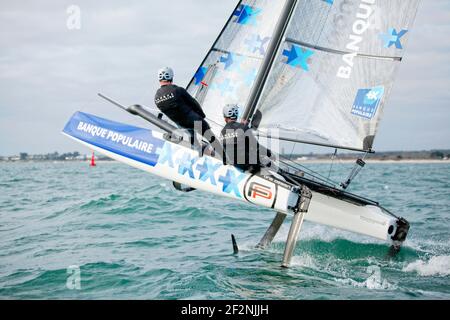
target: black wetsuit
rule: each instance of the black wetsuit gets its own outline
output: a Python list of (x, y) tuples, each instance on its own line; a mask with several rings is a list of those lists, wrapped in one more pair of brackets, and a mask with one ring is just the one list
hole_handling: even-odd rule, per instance
[(234, 121), (226, 124), (222, 130), (220, 139), (222, 143), (224, 151), (224, 163), (233, 165), (245, 171), (257, 172), (261, 169), (262, 163), (261, 158), (264, 156), (270, 157), (272, 152), (260, 145), (248, 126), (238, 122)]
[[(195, 138), (193, 133), (195, 121), (200, 121), (202, 125), (202, 130), (199, 134), (204, 135), (207, 130), (211, 130), (209, 124), (204, 120), (206, 116), (203, 111), (200, 105), (185, 89), (172, 84), (161, 86), (155, 96), (155, 103), (159, 110), (160, 110), (168, 117), (179, 126), (189, 130), (191, 134), (191, 144), (194, 144)], [(210, 143), (215, 139), (212, 137), (206, 137)]]

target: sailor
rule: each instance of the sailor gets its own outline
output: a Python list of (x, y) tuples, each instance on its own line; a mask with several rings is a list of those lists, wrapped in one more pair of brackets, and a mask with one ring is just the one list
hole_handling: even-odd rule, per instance
[(270, 158), (272, 156), (270, 151), (259, 144), (252, 132), (253, 130), (245, 123), (238, 122), (239, 114), (239, 106), (235, 104), (227, 104), (223, 109), (223, 114), (226, 124), (222, 130), (220, 138), (218, 139), (222, 141), (224, 156), (224, 163), (232, 165), (244, 171), (255, 173), (259, 172), (262, 167), (271, 167), (272, 165)]
[[(161, 86), (156, 93), (155, 98), (155, 103), (158, 108), (163, 113), (180, 127), (187, 130), (191, 137), (191, 145), (196, 145), (195, 133), (194, 129), (197, 129), (197, 132), (206, 138), (211, 144), (215, 139), (211, 131), (209, 125), (205, 120), (206, 116), (198, 102), (183, 88), (173, 84), (174, 73), (172, 69), (168, 67), (158, 70), (158, 77)], [(208, 135), (204, 135), (207, 131)]]

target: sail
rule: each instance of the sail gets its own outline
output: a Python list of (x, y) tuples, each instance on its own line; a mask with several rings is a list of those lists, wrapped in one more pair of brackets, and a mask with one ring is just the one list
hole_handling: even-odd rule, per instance
[(247, 0), (239, 2), (221, 33), (187, 87), (188, 92), (198, 100), (202, 107), (213, 130), (217, 133), (224, 125), (222, 110), (224, 105), (234, 103), (240, 105), (242, 109), (246, 104), (252, 88), (265, 56), (284, 5), (286, 0)]
[(345, 148), (361, 150), (371, 150), (383, 110), (393, 85), (395, 76), (402, 58), (420, 0), (299, 0), (284, 36), (257, 107), (262, 116), (258, 129), (263, 133), (276, 128), (281, 139), (328, 145)]

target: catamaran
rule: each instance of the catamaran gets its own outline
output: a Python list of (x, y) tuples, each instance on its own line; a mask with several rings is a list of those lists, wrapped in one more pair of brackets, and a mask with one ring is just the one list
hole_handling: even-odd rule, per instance
[[(364, 155), (374, 152), (373, 145), (382, 113), (392, 89), (420, 0), (244, 0), (239, 2), (187, 87), (188, 92), (199, 101), (214, 132), (218, 134), (223, 125), (221, 106), (233, 103), (246, 107), (240, 119), (249, 122), (262, 143), (267, 145), (272, 141), (315, 145), (321, 147), (356, 151)], [(64, 127), (64, 134), (97, 152), (124, 163), (171, 181), (178, 190), (186, 192), (198, 190), (272, 209), (276, 212), (275, 218), (258, 244), (259, 249), (270, 245), (288, 214), (293, 216), (285, 247), (282, 266), (288, 267), (292, 258), (302, 224), (306, 220), (387, 241), (390, 245), (390, 254), (396, 254), (407, 237), (410, 226), (407, 220), (392, 213), (377, 202), (346, 191), (348, 186), (365, 164), (364, 157), (359, 158), (349, 176), (341, 185), (333, 184), (325, 178), (278, 155), (278, 172), (264, 171), (254, 174), (242, 171), (213, 156), (201, 155), (178, 132), (177, 128), (163, 117), (140, 105), (124, 106), (104, 95), (100, 96), (123, 109), (148, 121), (160, 130), (154, 130), (125, 124), (82, 112), (76, 112)], [(239, 250), (233, 236), (234, 249)]]

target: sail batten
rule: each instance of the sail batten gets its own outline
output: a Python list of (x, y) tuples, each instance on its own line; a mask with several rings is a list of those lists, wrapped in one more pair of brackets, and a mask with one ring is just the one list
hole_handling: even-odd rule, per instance
[[(290, 38), (286, 38), (285, 41), (289, 43), (296, 44), (302, 46), (306, 48), (315, 49), (315, 50), (338, 54), (341, 55), (350, 54), (353, 52), (339, 50), (323, 47), (317, 45), (311, 44)], [(403, 57), (399, 56), (381, 56), (361, 53), (357, 53), (354, 58), (361, 57), (378, 59), (387, 60), (392, 60), (401, 61)]]
[(266, 142), (268, 138), (269, 139), (276, 139), (276, 140), (302, 144), (311, 145), (329, 148), (344, 150), (348, 150), (357, 152), (370, 153), (374, 153), (376, 152), (368, 148), (361, 148), (361, 149), (327, 143), (322, 143), (317, 141), (309, 140), (304, 140), (298, 139), (282, 136), (275, 135), (273, 136), (260, 131), (258, 131), (258, 136), (261, 137), (265, 138)]

